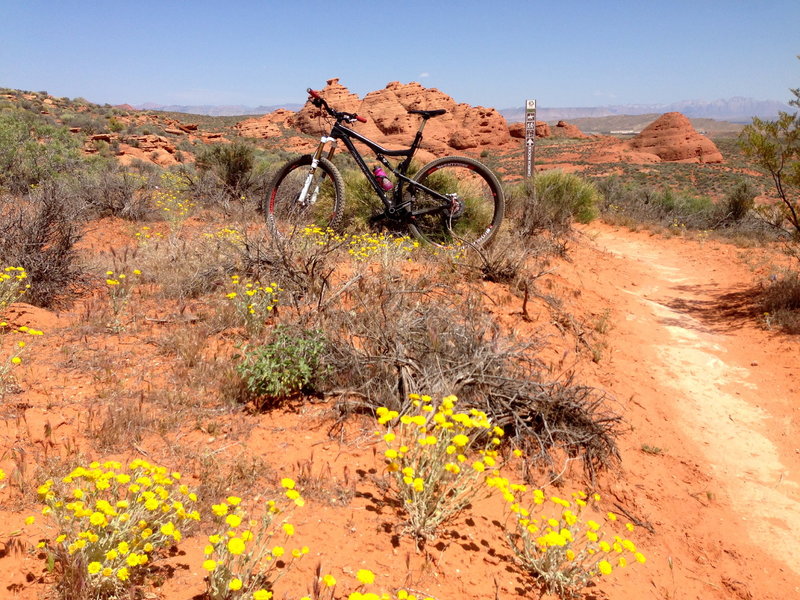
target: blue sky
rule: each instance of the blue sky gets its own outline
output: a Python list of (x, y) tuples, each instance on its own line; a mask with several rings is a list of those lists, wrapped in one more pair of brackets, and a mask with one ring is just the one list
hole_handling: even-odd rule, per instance
[(415, 82), (441, 90), (459, 102), (502, 108), (521, 105), (525, 98), (536, 98), (543, 107), (591, 106), (718, 99), (737, 96), (786, 101), (790, 96), (788, 88), (800, 85), (800, 0), (588, 1), (362, 1), (345, 2), (333, 0), (237, 1), (0, 0), (0, 87), (47, 91), (56, 96), (83, 97), (96, 103), (223, 104), (264, 105), (304, 101), (306, 87), (320, 88), (333, 76), (360, 96), (394, 81)]

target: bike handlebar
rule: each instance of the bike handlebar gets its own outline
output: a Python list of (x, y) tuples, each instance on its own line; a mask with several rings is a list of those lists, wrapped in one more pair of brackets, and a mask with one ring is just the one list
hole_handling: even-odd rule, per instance
[(312, 103), (319, 108), (324, 108), (326, 112), (338, 121), (344, 120), (348, 122), (357, 121), (362, 123), (366, 123), (367, 119), (354, 113), (341, 112), (331, 108), (318, 91), (308, 88), (307, 92), (312, 99)]

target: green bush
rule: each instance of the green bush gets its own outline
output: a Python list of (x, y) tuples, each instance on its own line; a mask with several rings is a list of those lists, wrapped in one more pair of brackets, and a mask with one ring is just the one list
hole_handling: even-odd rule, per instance
[(224, 187), (226, 193), (232, 198), (237, 199), (247, 194), (254, 182), (255, 148), (248, 144), (239, 141), (229, 144), (218, 144), (210, 146), (201, 152), (197, 158), (197, 166), (203, 172), (213, 173)]
[(322, 332), (318, 330), (298, 330), (284, 326), (276, 328), (271, 342), (248, 351), (244, 354), (243, 359), (236, 367), (248, 396), (255, 399), (262, 406), (269, 401), (275, 402), (289, 397), (303, 390), (315, 391), (314, 383), (325, 372), (321, 365), (321, 356), (326, 346), (326, 342)]
[(40, 118), (24, 110), (7, 109), (0, 111), (0, 187), (12, 193), (24, 193), (32, 186), (71, 170), (81, 162), (78, 139), (71, 135), (67, 128), (50, 125)]
[(558, 170), (544, 172), (524, 181), (513, 188), (509, 193), (510, 214), (521, 213), (525, 231), (532, 232), (547, 230), (557, 232), (567, 230), (572, 222), (588, 223), (599, 215), (598, 206), (602, 197), (594, 184), (576, 175)]
[(757, 192), (751, 183), (746, 180), (740, 180), (736, 185), (726, 196), (724, 205), (727, 218), (736, 222), (740, 221), (754, 208)]

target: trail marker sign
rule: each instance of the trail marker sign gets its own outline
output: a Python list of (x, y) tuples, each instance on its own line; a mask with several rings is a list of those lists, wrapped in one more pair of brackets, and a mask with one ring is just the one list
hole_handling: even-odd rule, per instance
[(527, 99), (525, 107), (525, 154), (526, 158), (525, 177), (530, 178), (534, 173), (535, 151), (536, 125), (536, 99)]

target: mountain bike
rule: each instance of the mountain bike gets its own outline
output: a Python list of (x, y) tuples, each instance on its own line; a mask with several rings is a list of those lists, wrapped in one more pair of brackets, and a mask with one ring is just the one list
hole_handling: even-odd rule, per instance
[[(423, 129), (429, 119), (445, 114), (446, 110), (408, 110), (408, 114), (419, 115), (421, 122), (410, 147), (397, 150), (387, 149), (345, 125), (368, 122), (363, 116), (332, 109), (318, 91), (308, 89), (309, 100), (332, 125), (328, 134), (322, 136), (314, 153), (301, 156), (284, 165), (276, 174), (269, 186), (263, 207), (268, 227), (274, 236), (286, 237), (299, 228), (310, 226), (337, 231), (342, 227), (345, 214), (345, 187), (341, 173), (332, 161), (338, 142), (342, 141), (382, 204), (383, 211), (372, 215), (369, 221), (373, 224), (383, 221), (390, 221), (407, 228), (413, 236), (422, 241), (439, 246), (485, 245), (495, 236), (504, 214), (504, 198), (501, 184), (489, 168), (476, 160), (465, 157), (441, 157), (425, 165), (413, 174), (412, 160), (423, 139)], [(379, 164), (371, 170), (353, 142), (359, 142), (374, 152)], [(397, 166), (391, 165), (390, 158), (399, 159)], [(389, 177), (383, 168), (387, 169), (393, 177)]]

